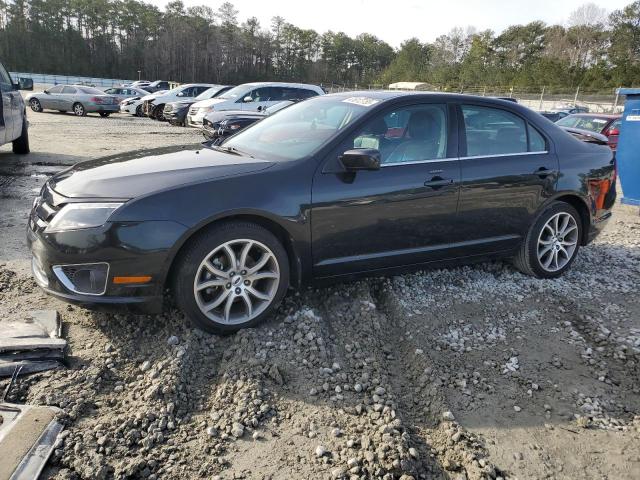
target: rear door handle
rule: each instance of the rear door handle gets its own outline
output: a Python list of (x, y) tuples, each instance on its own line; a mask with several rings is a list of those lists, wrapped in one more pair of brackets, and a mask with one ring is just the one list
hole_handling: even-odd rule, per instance
[(450, 178), (443, 178), (439, 176), (435, 176), (431, 178), (431, 179), (424, 182), (424, 186), (434, 188), (441, 188), (441, 187), (453, 184), (454, 180)]

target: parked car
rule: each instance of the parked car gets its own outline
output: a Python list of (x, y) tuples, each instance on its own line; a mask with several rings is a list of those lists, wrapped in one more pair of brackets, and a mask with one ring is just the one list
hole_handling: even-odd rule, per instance
[(232, 110), (259, 111), (282, 101), (291, 101), (314, 97), (325, 93), (321, 87), (315, 85), (275, 82), (258, 82), (244, 84), (233, 88), (216, 98), (195, 103), (191, 106), (187, 115), (187, 125), (192, 127), (201, 128), (205, 114), (213, 111)]
[(12, 143), (12, 149), (15, 154), (26, 154), (30, 152), (29, 139), (28, 124), (25, 104), (19, 90), (29, 90), (33, 89), (33, 80), (25, 78), (19, 78), (18, 83), (14, 83), (10, 75), (0, 61), (0, 146), (8, 143)]
[(206, 100), (217, 97), (232, 88), (231, 86), (221, 85), (216, 85), (206, 90), (195, 97), (189, 99), (166, 103), (164, 107), (163, 114), (164, 119), (173, 125), (186, 126), (186, 116), (190, 106), (194, 103), (199, 101)]
[(621, 115), (617, 114), (604, 114), (580, 113), (566, 116), (555, 123), (559, 126), (589, 131), (603, 135), (609, 139), (609, 146), (615, 151), (617, 147), (620, 129), (620, 123)]
[(100, 116), (105, 117), (119, 110), (119, 105), (115, 97), (104, 94), (104, 92), (93, 87), (89, 87), (78, 85), (57, 85), (48, 89), (41, 93), (33, 93), (28, 95), (26, 99), (32, 111), (40, 113), (46, 110), (57, 110), (63, 113), (69, 111), (73, 112), (77, 116), (84, 116), (88, 113), (98, 112)]
[(144, 116), (143, 109), (143, 104), (145, 100), (150, 100), (155, 98), (167, 92), (168, 91), (160, 91), (152, 94), (148, 94), (144, 96), (140, 97), (135, 97), (125, 100), (120, 103), (120, 112), (129, 114), (140, 117)]
[(129, 87), (140, 88), (144, 89), (151, 84), (151, 82), (146, 80), (139, 80), (128, 84), (124, 84), (121, 86), (125, 87)]
[(259, 112), (253, 111), (234, 110), (215, 112), (211, 112), (204, 117), (202, 131), (206, 139), (212, 141), (216, 144), (220, 144), (224, 139), (240, 131), (265, 117), (283, 109), (297, 102), (289, 101), (284, 101), (271, 106)]
[(568, 114), (585, 113), (589, 113), (589, 108), (586, 106), (582, 106), (573, 104), (565, 103), (560, 103), (555, 106), (554, 110)]
[(185, 84), (168, 91), (161, 95), (156, 95), (151, 99), (143, 101), (143, 113), (148, 116), (157, 120), (164, 120), (164, 107), (166, 103), (174, 102), (180, 100), (194, 98), (202, 93), (206, 90), (217, 85), (211, 84)]
[(148, 91), (152, 93), (154, 93), (163, 90), (169, 90), (173, 87), (171, 87), (171, 83), (167, 81), (157, 80), (158, 81), (151, 82), (143, 88)]
[(540, 114), (549, 120), (555, 123), (556, 122), (562, 118), (563, 118), (569, 115), (569, 114), (563, 111), (541, 111)]
[(151, 93), (141, 88), (133, 87), (112, 87), (105, 90), (104, 93), (113, 97), (116, 98), (117, 102), (120, 103), (124, 100), (131, 98), (145, 96)]
[(522, 272), (540, 278), (557, 278), (569, 269), (581, 246), (590, 242), (607, 224), (615, 198), (615, 165), (611, 149), (581, 142), (520, 104), (481, 97), (452, 94), (360, 91), (321, 96), (295, 104), (250, 126), (218, 146), (173, 147), (86, 161), (57, 174), (46, 182), (32, 208), (27, 232), (35, 281), (47, 292), (62, 299), (88, 306), (125, 306), (147, 312), (160, 311), (167, 286), (180, 308), (204, 330), (230, 332), (259, 323), (280, 303), (288, 287), (493, 258), (511, 258)]

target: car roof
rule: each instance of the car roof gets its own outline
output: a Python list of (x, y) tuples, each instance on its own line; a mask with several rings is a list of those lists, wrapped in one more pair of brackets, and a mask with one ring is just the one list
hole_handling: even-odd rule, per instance
[(273, 86), (305, 88), (313, 88), (311, 89), (322, 91), (322, 89), (319, 85), (300, 83), (278, 82), (247, 82), (238, 86), (254, 87), (265, 86)]

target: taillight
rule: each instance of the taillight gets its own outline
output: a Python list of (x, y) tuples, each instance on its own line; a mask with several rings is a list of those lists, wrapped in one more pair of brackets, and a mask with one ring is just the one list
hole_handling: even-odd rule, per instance
[(97, 104), (101, 104), (103, 103), (103, 99), (100, 97), (93, 97), (89, 100), (92, 102)]
[(611, 129), (605, 134), (608, 136), (615, 135), (619, 135), (620, 133), (619, 129), (615, 128)]

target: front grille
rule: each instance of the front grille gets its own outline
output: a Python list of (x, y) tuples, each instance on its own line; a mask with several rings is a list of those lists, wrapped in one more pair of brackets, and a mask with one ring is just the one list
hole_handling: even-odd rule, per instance
[(54, 205), (52, 195), (46, 184), (41, 191), (41, 196), (37, 197), (34, 203), (30, 219), (32, 223), (32, 230), (45, 229), (59, 210), (59, 208)]
[(105, 263), (94, 263), (92, 264), (64, 265), (53, 266), (53, 270), (57, 278), (66, 288), (75, 293), (90, 295), (101, 295), (105, 293), (109, 269), (109, 264)]

